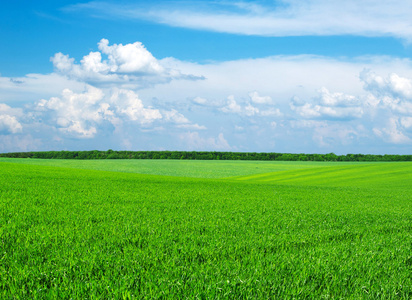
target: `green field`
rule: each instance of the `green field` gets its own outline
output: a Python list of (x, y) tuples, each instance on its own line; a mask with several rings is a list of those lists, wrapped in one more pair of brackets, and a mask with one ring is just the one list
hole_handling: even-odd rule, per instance
[(220, 299), (412, 299), (412, 163), (348, 163), (148, 160), (45, 160), (0, 158), (0, 299)]
[[(62, 167), (91, 170), (108, 171), (145, 174), (175, 176), (183, 177), (206, 178), (220, 178), (258, 174), (271, 172), (329, 166), (337, 166), (336, 162), (293, 162), (279, 161), (275, 162), (253, 161), (247, 161), (189, 160), (132, 160), (128, 159), (98, 160), (48, 159), (36, 159), (0, 158), (0, 162), (9, 162), (36, 165)], [(369, 164), (370, 163), (349, 162), (339, 163), (346, 166), (349, 165)]]

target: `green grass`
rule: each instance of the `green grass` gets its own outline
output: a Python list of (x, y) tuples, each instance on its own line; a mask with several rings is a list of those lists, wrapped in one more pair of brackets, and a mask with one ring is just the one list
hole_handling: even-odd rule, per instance
[(290, 170), (285, 170), (274, 172), (241, 176), (235, 178), (239, 180), (253, 181), (282, 184), (304, 185), (323, 186), (344, 186), (348, 187), (361, 186), (367, 188), (380, 188), (384, 187), (390, 189), (395, 187), (408, 188), (412, 182), (412, 163), (408, 162), (397, 162), (395, 163), (381, 163), (345, 164), (327, 165), (320, 167)]
[(96, 160), (52, 159), (2, 158), (0, 156), (0, 162), (6, 162), (19, 163), (29, 165), (36, 165), (62, 167), (81, 169), (133, 173), (184, 177), (203, 178), (222, 178), (236, 176), (250, 175), (289, 170), (303, 169), (319, 167), (343, 165), (361, 165), (370, 163), (361, 163), (347, 162), (343, 163), (331, 162), (312, 162), (266, 161), (223, 161), (213, 160), (209, 161), (195, 160), (156, 160), (122, 159)]
[(66, 161), (50, 161), (61, 166), (51, 166), (49, 160), (8, 160), (0, 161), (0, 299), (47, 299), (51, 298), (74, 299), (168, 299), (172, 298), (185, 299), (280, 299), (408, 299), (412, 297), (412, 198), (411, 163), (340, 164), (263, 162), (149, 161), (127, 165), (127, 161), (81, 161), (61, 167)]

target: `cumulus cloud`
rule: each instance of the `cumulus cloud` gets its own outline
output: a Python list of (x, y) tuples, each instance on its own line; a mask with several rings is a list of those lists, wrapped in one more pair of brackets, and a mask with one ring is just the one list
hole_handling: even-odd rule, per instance
[(223, 112), (226, 113), (230, 113), (237, 114), (245, 116), (253, 116), (259, 114), (259, 110), (258, 108), (253, 106), (249, 103), (247, 105), (243, 106), (239, 105), (236, 101), (233, 95), (230, 95), (227, 99), (226, 105), (219, 109)]
[(83, 93), (75, 93), (68, 89), (63, 90), (61, 97), (53, 97), (48, 100), (42, 99), (36, 105), (36, 110), (44, 113), (43, 115), (50, 118), (49, 123), (58, 126), (59, 130), (65, 133), (73, 134), (78, 137), (89, 138), (93, 137), (97, 132), (97, 124), (101, 123), (106, 117), (113, 115), (107, 104), (102, 102), (104, 96), (103, 92), (99, 89), (89, 86), (87, 90)]
[(331, 93), (324, 87), (322, 87), (319, 92), (320, 94), (319, 100), (320, 104), (321, 104), (325, 106), (336, 107), (355, 107), (360, 105), (361, 101), (356, 97), (355, 96), (337, 92), (338, 93)]
[[(276, 116), (278, 117), (283, 115), (278, 108), (270, 107), (265, 106), (264, 108), (259, 108), (254, 106), (250, 103), (244, 104), (240, 104), (236, 101), (234, 96), (230, 95), (227, 99), (226, 103), (219, 110), (225, 113), (237, 114), (241, 116), (245, 116), (250, 117), (255, 116), (272, 117)], [(268, 104), (266, 101), (264, 104)], [(255, 95), (258, 93), (254, 94)]]
[(22, 132), (23, 127), (21, 123), (18, 121), (17, 117), (22, 116), (22, 112), (21, 109), (15, 109), (3, 103), (0, 103), (0, 132), (4, 132), (11, 133), (13, 134)]
[(350, 120), (350, 119), (361, 118), (363, 114), (363, 109), (360, 100), (354, 96), (341, 93), (330, 93), (329, 90), (324, 87), (319, 90), (319, 96), (314, 98), (312, 103), (305, 102), (296, 97), (292, 98), (290, 104), (290, 108), (295, 112), (302, 117), (310, 119), (312, 118)]
[[(150, 56), (140, 65), (121, 59), (129, 56), (129, 52), (117, 45), (102, 42), (98, 52), (92, 52), (77, 63), (71, 57), (62, 55), (56, 62), (56, 73), (47, 75), (31, 74), (17, 78), (0, 77), (1, 101), (11, 105), (14, 99), (26, 99), (26, 108), (20, 103), (19, 109), (8, 106), (0, 110), (0, 134), (7, 135), (22, 136), (29, 133), (36, 137), (43, 136), (44, 145), (51, 147), (74, 144), (73, 148), (89, 145), (93, 149), (99, 141), (102, 148), (125, 144), (128, 148), (145, 147), (150, 150), (187, 145), (187, 149), (203, 150), (208, 149), (241, 149), (245, 151), (290, 151), (289, 147), (305, 145), (309, 151), (329, 149), (336, 152), (333, 146), (352, 145), (352, 153), (361, 141), (360, 137), (372, 136), (374, 140), (365, 151), (375, 151), (373, 145), (380, 139), (388, 145), (408, 144), (412, 136), (412, 101), (411, 91), (412, 65), (409, 59), (383, 58), (361, 58), (342, 60), (316, 56), (282, 56), (200, 64), (172, 59), (154, 61), (163, 69), (157, 69), (149, 64)], [(196, 81), (171, 80), (174, 68), (183, 73), (204, 75), (205, 79)], [(154, 82), (164, 75), (169, 77), (167, 83), (160, 85), (147, 85), (137, 93), (134, 83), (153, 78)], [(105, 77), (93, 87), (88, 82), (99, 76)], [(51, 134), (62, 143), (48, 141)], [(140, 46), (133, 44), (128, 44), (133, 52)], [(101, 85), (106, 79), (114, 84)], [(358, 75), (366, 67), (375, 71), (365, 71)], [(34, 106), (32, 100), (35, 96), (37, 101)], [(225, 137), (230, 137), (230, 147)], [(127, 54), (119, 54), (120, 49)], [(65, 75), (73, 77), (71, 81)]]
[(272, 104), (273, 102), (272, 98), (269, 96), (260, 96), (258, 92), (256, 91), (254, 91), (249, 93), (249, 96), (252, 102), (259, 104)]
[(408, 0), (386, 0), (377, 2), (370, 0), (359, 1), (353, 0), (342, 1), (332, 0), (310, 0), (306, 1), (284, 0), (262, 3), (233, 2), (223, 1), (206, 1), (162, 2), (154, 4), (138, 5), (97, 1), (69, 6), (66, 10), (74, 11), (85, 10), (95, 15), (132, 19), (142, 19), (171, 26), (203, 30), (249, 35), (271, 36), (340, 35), (383, 36), (393, 36), (409, 40), (412, 38), (412, 29), (410, 25), (411, 6)]
[(258, 114), (259, 114), (259, 109), (253, 106), (249, 103), (243, 108), (243, 113), (247, 116), (252, 116)]
[(369, 91), (373, 94), (378, 97), (383, 97), (388, 96), (408, 100), (412, 100), (412, 82), (409, 78), (402, 77), (395, 73), (389, 74), (387, 78), (381, 76), (370, 70), (364, 69), (360, 74), (360, 79), (364, 84), (364, 88)]
[(241, 114), (243, 111), (242, 107), (236, 102), (233, 95), (231, 95), (227, 98), (227, 102), (225, 106), (220, 109), (222, 112), (229, 113), (234, 113)]
[[(297, 114), (298, 121), (292, 121), (290, 126), (297, 126), (301, 128), (311, 128), (313, 124), (313, 139), (320, 145), (326, 146), (336, 144), (335, 140), (329, 129), (335, 127), (335, 136), (342, 140), (350, 142), (351, 138), (358, 137), (361, 131), (365, 137), (366, 126), (370, 128), (370, 132), (387, 143), (396, 144), (409, 144), (411, 140), (410, 130), (412, 126), (412, 81), (408, 78), (402, 77), (395, 73), (390, 73), (386, 78), (369, 70), (363, 70), (359, 77), (364, 86), (363, 93), (354, 96), (349, 94), (337, 92), (333, 93), (324, 87), (318, 90), (318, 96), (313, 97), (309, 102), (294, 96), (290, 102), (290, 109)], [(306, 123), (299, 118), (307, 119)], [(322, 123), (312, 123), (317, 121)]]
[(391, 73), (385, 78), (369, 70), (365, 70), (361, 73), (360, 78), (364, 84), (364, 88), (371, 93), (369, 97), (375, 101), (378, 105), (388, 108), (394, 112), (405, 115), (412, 115), (412, 81), (408, 78), (402, 77), (395, 73)]
[(279, 110), (281, 109), (275, 108), (267, 108), (269, 109), (262, 110), (260, 111), (260, 115), (266, 117), (282, 117), (283, 115), (283, 113)]
[(121, 114), (131, 121), (136, 121), (142, 125), (149, 124), (156, 120), (162, 119), (162, 115), (159, 110), (149, 107), (145, 107), (142, 101), (135, 92), (130, 90), (120, 89), (114, 89), (110, 98), (110, 103), (109, 101), (108, 107), (112, 107), (112, 110), (110, 110), (110, 115), (118, 115), (120, 118)]
[(373, 133), (378, 137), (389, 143), (396, 144), (408, 144), (412, 142), (410, 130), (412, 125), (412, 81), (408, 78), (400, 76), (395, 73), (391, 73), (386, 77), (381, 76), (370, 70), (365, 70), (360, 74), (360, 78), (364, 84), (364, 88), (369, 92), (369, 98), (374, 100), (376, 110), (380, 111), (380, 115), (384, 116), (380, 122), (385, 124), (382, 128), (381, 124), (373, 126)]
[(388, 121), (385, 128), (373, 128), (373, 133), (374, 131), (375, 135), (383, 139), (388, 142), (395, 144), (408, 144), (412, 142), (412, 141), (409, 137), (404, 134), (400, 128), (401, 126), (399, 121), (398, 118), (391, 117)]
[(0, 132), (4, 131), (8, 131), (8, 132), (13, 134), (21, 132), (23, 127), (22, 126), (18, 121), (15, 116), (12, 116), (4, 114), (0, 114)]
[(177, 124), (185, 124), (189, 123), (189, 120), (180, 113), (174, 109), (173, 109), (169, 111), (164, 111), (164, 116), (165, 120), (170, 121)]
[[(103, 67), (103, 72), (108, 67), (111, 72), (124, 73), (159, 74), (165, 72), (164, 68), (159, 63), (153, 56), (139, 41), (132, 44), (121, 45), (123, 44), (109, 46), (109, 41), (106, 39), (102, 39), (98, 45), (100, 51), (108, 56), (109, 61), (101, 64), (101, 57), (97, 57), (96, 61), (98, 69)], [(94, 62), (90, 66), (95, 67)]]
[(43, 99), (37, 102), (35, 108), (39, 118), (51, 126), (57, 127), (60, 132), (79, 138), (92, 138), (96, 136), (100, 127), (108, 124), (117, 127), (126, 122), (132, 123), (143, 128), (150, 126), (156, 121), (196, 128), (202, 128), (200, 125), (191, 123), (185, 116), (174, 109), (168, 110), (160, 110), (144, 105), (142, 101), (134, 91), (130, 90), (116, 88), (111, 90), (106, 94), (100, 89), (88, 85), (87, 90), (82, 93), (76, 93), (66, 88), (62, 93), (61, 97), (53, 97), (48, 100)]
[[(181, 74), (178, 70), (163, 67), (160, 61), (158, 60), (139, 42), (124, 45), (118, 44), (109, 45), (108, 39), (102, 39), (98, 44), (98, 48), (101, 52), (91, 52), (83, 57), (79, 64), (72, 58), (62, 53), (56, 53), (51, 59), (57, 73), (67, 76), (72, 79), (100, 85), (115, 84), (128, 84), (134, 87), (141, 87), (155, 84), (168, 82), (173, 79), (202, 79), (199, 77)], [(103, 55), (108, 59), (103, 59)]]

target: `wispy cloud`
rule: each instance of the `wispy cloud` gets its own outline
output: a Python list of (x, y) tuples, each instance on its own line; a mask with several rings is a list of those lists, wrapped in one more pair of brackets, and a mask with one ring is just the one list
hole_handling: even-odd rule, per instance
[(246, 1), (231, 2), (225, 1), (176, 1), (150, 2), (143, 4), (121, 3), (96, 1), (67, 7), (64, 10), (74, 12), (85, 11), (91, 15), (100, 17), (130, 19), (141, 19), (170, 26), (235, 34), (267, 36), (302, 36), (315, 35), (319, 36), (334, 35), (383, 36), (391, 36), (412, 41), (412, 22), (410, 17), (412, 13), (412, 7), (408, 0), (387, 0), (379, 1), (365, 0), (361, 1), (353, 0), (340, 1), (336, 0), (310, 0), (306, 1), (290, 0), (250, 3)]

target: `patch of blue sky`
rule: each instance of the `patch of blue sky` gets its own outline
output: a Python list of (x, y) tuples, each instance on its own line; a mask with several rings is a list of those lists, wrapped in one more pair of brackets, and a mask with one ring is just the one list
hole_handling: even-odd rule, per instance
[(132, 15), (122, 17), (119, 13), (110, 14), (106, 7), (110, 4), (123, 9), (130, 6), (153, 10), (158, 6), (162, 7), (200, 11), (212, 14), (227, 13), (237, 15), (252, 11), (254, 6), (264, 9), (276, 10), (276, 5), (287, 7), (286, 1), (134, 1), (100, 2), (72, 1), (6, 1), (2, 6), (0, 14), (1, 37), (4, 43), (0, 50), (0, 71), (3, 76), (23, 76), (24, 74), (37, 72), (44, 73), (53, 71), (52, 65), (48, 63), (51, 56), (58, 52), (68, 53), (79, 61), (86, 51), (95, 51), (97, 42), (103, 37), (115, 43), (130, 43), (141, 41), (157, 58), (172, 57), (182, 60), (198, 62), (222, 61), (264, 57), (279, 55), (291, 55), (308, 54), (335, 57), (350, 58), (369, 55), (385, 55), (405, 58), (412, 56), (412, 46), (401, 39), (391, 36), (335, 35), (265, 36), (227, 33), (196, 29), (189, 26), (185, 28), (170, 26), (159, 21)]

